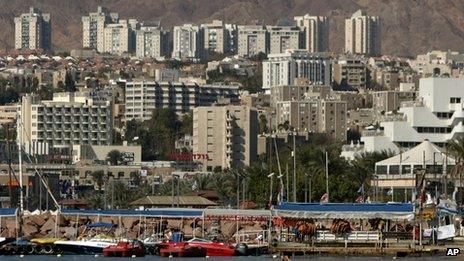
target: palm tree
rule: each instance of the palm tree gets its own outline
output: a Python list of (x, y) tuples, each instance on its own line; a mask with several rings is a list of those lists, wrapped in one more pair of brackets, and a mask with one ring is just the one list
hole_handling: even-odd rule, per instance
[(101, 190), (102, 186), (104, 182), (104, 172), (103, 170), (99, 170), (97, 171), (93, 171), (91, 174), (93, 181), (97, 184), (98, 188), (98, 190)]
[[(453, 174), (454, 178), (459, 177), (459, 184), (461, 187), (461, 181), (462, 175), (464, 168), (464, 137), (459, 137), (459, 138), (451, 140), (448, 142), (447, 153), (452, 156), (455, 160), (455, 165), (452, 171), (452, 176)], [(461, 202), (462, 200), (462, 194), (461, 196)]]

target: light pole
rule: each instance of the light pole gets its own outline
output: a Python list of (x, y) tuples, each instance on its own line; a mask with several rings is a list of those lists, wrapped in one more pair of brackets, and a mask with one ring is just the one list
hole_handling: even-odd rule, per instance
[(268, 175), (268, 177), (270, 180), (270, 188), (269, 192), (270, 190), (269, 199), (269, 207), (273, 206), (272, 205), (273, 193), (273, 177), (275, 173), (273, 172)]
[(297, 190), (296, 181), (296, 132), (293, 132), (293, 168), (294, 166), (293, 171), (293, 202), (296, 202), (296, 188)]
[(330, 198), (329, 195), (329, 183), (328, 179), (329, 177), (328, 160), (328, 153), (329, 152), (325, 151), (326, 167), (326, 191), (327, 197), (327, 201), (328, 203)]

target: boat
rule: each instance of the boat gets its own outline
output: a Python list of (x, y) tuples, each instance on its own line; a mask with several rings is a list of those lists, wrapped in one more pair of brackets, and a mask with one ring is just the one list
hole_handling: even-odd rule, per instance
[(15, 241), (15, 238), (0, 237), (0, 246), (7, 244), (11, 242)]
[(30, 254), (54, 254), (58, 252), (54, 243), (59, 240), (63, 240), (65, 239), (55, 238), (35, 238), (31, 240), (30, 241), (31, 245), (29, 245), (26, 249), (29, 255)]
[(54, 242), (55, 246), (59, 249), (60, 252), (71, 254), (90, 255), (103, 253), (103, 249), (107, 247), (117, 245), (118, 240), (114, 239), (93, 238), (88, 240), (85, 239), (81, 240), (60, 240)]
[[(85, 230), (82, 233), (78, 240), (59, 240), (54, 242), (54, 244), (60, 252), (71, 254), (91, 255), (95, 254), (99, 254), (103, 253), (103, 249), (110, 246), (116, 246), (118, 242), (123, 239), (108, 236), (111, 232), (117, 225), (110, 223), (96, 222), (98, 223), (92, 223), (87, 225)], [(94, 231), (102, 234), (92, 237), (85, 237), (87, 230)], [(107, 229), (106, 233), (101, 233), (102, 229)]]
[(116, 244), (118, 245), (113, 246), (109, 246), (103, 249), (103, 255), (106, 257), (130, 257), (134, 256), (139, 257), (145, 256), (145, 251), (146, 251), (144, 246), (143, 243), (137, 240), (134, 240), (129, 242), (127, 241), (121, 241)]
[(235, 248), (232, 244), (229, 244), (221, 242), (215, 242), (208, 240), (200, 238), (194, 238), (187, 241), (188, 245), (193, 246), (200, 247), (206, 249), (206, 255), (209, 256), (234, 256), (238, 255), (238, 254)]
[(159, 255), (163, 257), (204, 257), (208, 254), (207, 253), (206, 249), (202, 247), (191, 245), (187, 242), (164, 242), (159, 244), (158, 243), (159, 251)]

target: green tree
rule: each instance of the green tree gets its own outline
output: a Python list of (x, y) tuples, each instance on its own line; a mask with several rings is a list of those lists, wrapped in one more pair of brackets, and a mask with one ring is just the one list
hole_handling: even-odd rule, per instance
[(119, 165), (123, 160), (122, 153), (118, 150), (111, 150), (107, 155), (107, 161), (112, 165)]
[(262, 113), (259, 117), (259, 121), (258, 124), (259, 128), (259, 132), (260, 134), (265, 133), (269, 132), (268, 131), (268, 122), (265, 115), (263, 114)]
[(64, 91), (69, 92), (75, 92), (76, 90), (75, 82), (71, 73), (67, 72), (66, 71), (65, 78), (64, 87)]
[(101, 190), (104, 183), (104, 177), (105, 175), (103, 170), (99, 170), (91, 173), (92, 178), (95, 183), (97, 184), (98, 190)]

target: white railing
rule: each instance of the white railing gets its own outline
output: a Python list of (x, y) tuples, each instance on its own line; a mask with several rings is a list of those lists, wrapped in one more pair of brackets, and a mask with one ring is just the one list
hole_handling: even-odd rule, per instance
[(245, 243), (253, 245), (266, 245), (268, 244), (269, 236), (269, 231), (267, 230), (239, 230), (234, 236), (236, 244), (237, 243)]
[(373, 241), (373, 242), (381, 240), (381, 236), (379, 232), (375, 231), (353, 231), (343, 236), (336, 235), (329, 231), (317, 231), (316, 234), (316, 241), (319, 242), (337, 242), (335, 241), (344, 242), (360, 242)]

